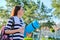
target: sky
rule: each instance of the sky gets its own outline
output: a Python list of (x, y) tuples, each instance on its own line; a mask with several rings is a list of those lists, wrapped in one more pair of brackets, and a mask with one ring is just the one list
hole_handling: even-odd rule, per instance
[[(45, 4), (48, 8), (52, 8), (51, 3), (52, 3), (51, 0), (42, 0), (40, 1), (44, 3), (44, 6)], [(0, 6), (4, 6), (5, 9), (6, 7), (5, 4), (6, 6), (6, 1), (4, 0), (0, 0)], [(60, 22), (58, 18), (53, 18), (53, 20), (57, 23), (59, 23)]]
[[(51, 0), (41, 0), (41, 2), (42, 2), (49, 8), (51, 8)], [(0, 0), (0, 6), (4, 6), (5, 8), (6, 2), (5, 0), (4, 0)]]
[(45, 4), (48, 8), (52, 8), (51, 3), (52, 3), (51, 0), (42, 0), (40, 1), (44, 3), (44, 6)]
[(0, 0), (0, 6), (3, 6), (5, 9), (6, 7), (5, 4), (6, 6), (6, 1), (4, 0)]

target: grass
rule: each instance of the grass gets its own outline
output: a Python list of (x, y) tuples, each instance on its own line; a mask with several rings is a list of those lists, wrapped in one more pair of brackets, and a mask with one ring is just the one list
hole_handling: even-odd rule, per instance
[(24, 38), (24, 40), (33, 40), (33, 38)]
[[(60, 38), (55, 38), (57, 39), (53, 38), (49, 37), (49, 38), (42, 37), (41, 40), (60, 40)], [(24, 40), (33, 40), (33, 38), (24, 38)], [(34, 39), (35, 39), (35, 38), (34, 37)]]
[(47, 39), (43, 37), (42, 40), (60, 40), (60, 38), (55, 38), (57, 39), (53, 38), (50, 37), (48, 38)]

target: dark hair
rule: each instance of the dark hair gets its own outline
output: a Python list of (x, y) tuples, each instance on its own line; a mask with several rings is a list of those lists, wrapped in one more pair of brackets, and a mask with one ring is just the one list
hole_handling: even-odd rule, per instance
[(12, 16), (17, 16), (17, 12), (21, 9), (21, 6), (15, 6), (15, 7), (12, 11), (11, 17)]

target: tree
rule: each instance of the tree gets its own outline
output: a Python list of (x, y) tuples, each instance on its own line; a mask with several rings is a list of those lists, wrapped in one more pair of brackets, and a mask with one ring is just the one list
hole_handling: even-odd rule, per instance
[(52, 6), (55, 10), (54, 9), (53, 14), (59, 18), (60, 18), (60, 0), (52, 0)]
[(50, 9), (44, 5), (43, 1), (41, 7), (40, 11), (41, 13), (40, 12), (41, 16), (40, 16), (42, 20), (51, 20), (49, 19), (53, 16), (51, 15), (47, 15), (53, 10), (51, 9)]
[(4, 7), (0, 7), (0, 17), (6, 19), (10, 18), (9, 17), (9, 15), (8, 10), (3, 8)]
[[(7, 10), (2, 7), (0, 7), (0, 20), (3, 22), (1, 22), (2, 24), (0, 25), (4, 24), (2, 25), (6, 24), (6, 23), (7, 20), (10, 16), (8, 12), (8, 10)], [(4, 21), (2, 21), (2, 20), (3, 20)]]
[(42, 23), (42, 25), (40, 26), (52, 28), (53, 25), (55, 25), (54, 21), (51, 22), (49, 19), (46, 23)]

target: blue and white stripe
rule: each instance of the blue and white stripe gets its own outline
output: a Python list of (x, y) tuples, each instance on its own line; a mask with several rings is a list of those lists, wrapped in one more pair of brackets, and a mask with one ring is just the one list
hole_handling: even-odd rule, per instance
[[(14, 25), (14, 29), (18, 29), (22, 27), (25, 27), (25, 24), (22, 18), (19, 19), (17, 16), (14, 16), (14, 23), (15, 21)], [(18, 40), (22, 40), (21, 39), (23, 40), (24, 36), (25, 35), (20, 33), (17, 33), (13, 34), (13, 39), (16, 40), (14, 39)], [(7, 24), (5, 28), (5, 30), (11, 29), (11, 27), (13, 20), (11, 19), (9, 19)], [(9, 34), (10, 39), (12, 36), (12, 34)]]

